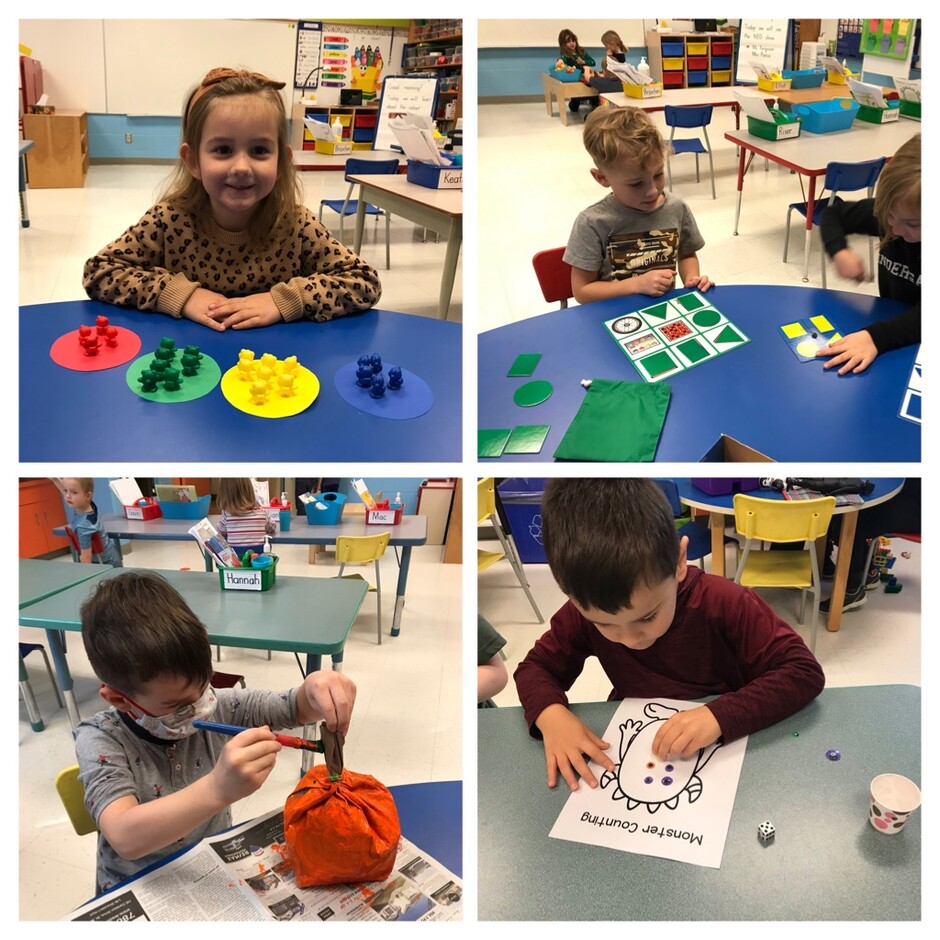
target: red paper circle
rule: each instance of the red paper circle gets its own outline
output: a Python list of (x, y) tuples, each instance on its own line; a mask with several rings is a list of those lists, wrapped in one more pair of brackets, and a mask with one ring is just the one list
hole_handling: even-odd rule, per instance
[(141, 347), (141, 340), (137, 333), (116, 325), (118, 346), (114, 347), (107, 346), (103, 335), (99, 336), (99, 344), (98, 355), (86, 356), (79, 340), (79, 330), (77, 329), (58, 338), (50, 347), (50, 356), (59, 366), (76, 371), (100, 371), (126, 364), (136, 357)]

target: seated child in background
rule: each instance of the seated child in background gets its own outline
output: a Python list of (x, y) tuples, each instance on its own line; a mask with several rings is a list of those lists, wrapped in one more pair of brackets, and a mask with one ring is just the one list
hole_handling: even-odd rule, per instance
[(610, 746), (568, 710), (567, 694), (589, 656), (596, 656), (614, 687), (608, 700), (651, 697), (694, 699), (717, 693), (715, 701), (677, 713), (663, 724), (652, 744), (659, 759), (689, 755), (723, 737), (726, 743), (776, 723), (807, 705), (824, 688), (824, 672), (797, 633), (754, 593), (726, 578), (709, 575), (686, 563), (687, 538), (678, 539), (672, 513), (658, 485), (645, 479), (556, 479), (547, 482), (542, 505), (543, 544), (552, 574), (569, 600), (552, 618), (551, 625), (515, 671), (514, 677), (531, 735), (544, 739), (549, 787), (555, 787), (559, 772), (573, 791), (579, 775), (591, 788), (598, 784), (587, 763), (589, 758), (612, 772), (615, 764), (605, 752)]
[(161, 199), (142, 219), (85, 263), (83, 285), (90, 298), (189, 319), (217, 330), (250, 328), (303, 318), (322, 321), (372, 307), (382, 294), (377, 272), (332, 236), (301, 201), (300, 187), (292, 161), (284, 103), (279, 91), (285, 84), (248, 71), (223, 68), (210, 71), (189, 98), (183, 114), (180, 158)]
[[(347, 733), (355, 698), (355, 685), (342, 674), (330, 671), (310, 673), (298, 688), (284, 692), (234, 688), (215, 691), (210, 685), (213, 669), (207, 630), (174, 588), (153, 572), (134, 571), (103, 581), (82, 606), (82, 639), (91, 665), (101, 684), (101, 696), (111, 707), (80, 723), (75, 743), (87, 808), (98, 824), (97, 891), (101, 891), (174, 852), (232, 826), (231, 804), (257, 791), (272, 770), (281, 747), (271, 731), (323, 720), (329, 729)], [(210, 719), (249, 727), (234, 737), (192, 727), (193, 719)]]
[[(576, 35), (569, 29), (562, 29), (558, 35), (559, 55), (565, 66), (581, 68), (583, 72), (582, 81), (589, 84), (591, 76), (591, 70), (596, 64), (594, 59), (579, 43)], [(576, 113), (583, 102), (596, 103), (596, 98), (571, 98), (568, 102), (569, 111)]]
[[(605, 49), (605, 55), (601, 62), (600, 70), (591, 76), (588, 83), (600, 92), (622, 92), (622, 80), (615, 75), (608, 67), (608, 62), (612, 60), (622, 63), (626, 62), (626, 54), (628, 50), (616, 32), (612, 30), (607, 30), (602, 34), (601, 41)], [(597, 98), (592, 103), (597, 104)]]
[[(123, 563), (121, 555), (99, 519), (98, 509), (93, 499), (94, 491), (94, 482), (92, 478), (50, 478), (62, 494), (68, 508), (68, 524), (74, 531), (79, 543), (79, 559), (81, 563), (98, 563), (121, 567)], [(96, 543), (99, 550), (95, 550)]]
[(705, 291), (713, 285), (707, 276), (701, 274), (696, 252), (705, 245), (691, 212), (682, 199), (664, 191), (665, 142), (645, 111), (630, 107), (600, 108), (586, 118), (583, 142), (595, 165), (589, 172), (600, 185), (611, 189), (611, 193), (579, 214), (573, 226), (563, 260), (572, 266), (572, 292), (579, 304), (633, 293), (658, 297), (673, 289), (677, 269), (683, 286)]
[(248, 549), (260, 553), (263, 549), (266, 536), (274, 533), (275, 527), (269, 518), (268, 511), (260, 506), (250, 478), (221, 478), (215, 500), (221, 512), (216, 528), (219, 533), (240, 556)]
[(846, 235), (851, 232), (881, 237), (878, 265), (879, 296), (899, 300), (910, 305), (909, 309), (888, 320), (876, 322), (860, 331), (846, 335), (818, 352), (816, 356), (833, 356), (823, 368), (839, 367), (839, 374), (864, 371), (880, 353), (903, 346), (919, 343), (921, 338), (921, 137), (919, 133), (902, 145), (882, 170), (877, 181), (874, 198), (851, 202), (839, 201), (824, 210), (821, 219), (821, 234), (825, 248), (841, 277), (861, 282), (867, 278), (863, 262), (847, 245)]
[(478, 615), (478, 666), (477, 670), (478, 690), (478, 707), (489, 707), (493, 705), (491, 699), (508, 685), (508, 672), (500, 652), (507, 642), (484, 617)]

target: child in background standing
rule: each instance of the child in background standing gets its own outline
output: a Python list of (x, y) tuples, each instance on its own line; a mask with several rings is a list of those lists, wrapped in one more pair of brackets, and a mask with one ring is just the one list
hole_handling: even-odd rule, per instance
[(189, 319), (219, 331), (257, 327), (304, 318), (323, 321), (374, 306), (382, 293), (377, 272), (332, 236), (303, 204), (288, 142), (287, 118), (280, 92), (284, 84), (249, 71), (223, 68), (211, 70), (188, 99), (183, 115), (180, 159), (163, 197), (139, 222), (85, 263), (83, 285), (90, 298)]
[(594, 179), (612, 193), (580, 213), (574, 223), (563, 260), (572, 266), (572, 293), (579, 304), (633, 293), (658, 297), (673, 289), (677, 271), (683, 287), (705, 291), (713, 285), (709, 278), (701, 273), (696, 252), (705, 244), (690, 210), (680, 197), (665, 191), (665, 142), (645, 111), (633, 107), (599, 108), (586, 118), (583, 142), (595, 165), (590, 172)]
[[(562, 29), (558, 35), (559, 56), (566, 66), (579, 68), (583, 70), (582, 81), (586, 84), (590, 82), (591, 70), (596, 64), (594, 59), (579, 43), (576, 35), (569, 29)], [(568, 102), (569, 111), (577, 113), (582, 102), (594, 102), (596, 98), (571, 98)]]
[(68, 524), (73, 530), (78, 540), (81, 563), (99, 563), (119, 567), (123, 566), (122, 558), (117, 548), (106, 532), (99, 518), (98, 509), (93, 499), (94, 491), (94, 483), (92, 478), (50, 478), (62, 495), (68, 508)]
[(262, 553), (266, 535), (274, 534), (274, 524), (269, 520), (268, 511), (260, 506), (252, 482), (249, 478), (221, 478), (216, 499), (221, 515), (216, 527), (220, 535), (225, 538), (237, 554), (241, 555), (247, 550)]
[(865, 329), (847, 335), (818, 352), (816, 356), (832, 356), (823, 368), (829, 369), (840, 365), (839, 374), (864, 371), (880, 353), (921, 341), (921, 137), (919, 133), (903, 144), (882, 170), (877, 181), (874, 198), (851, 202), (840, 201), (825, 209), (821, 218), (821, 234), (825, 248), (841, 277), (861, 282), (867, 277), (862, 259), (847, 246), (846, 235), (851, 232), (881, 237), (878, 262), (879, 296), (900, 300), (910, 305), (909, 309), (888, 320), (875, 322)]

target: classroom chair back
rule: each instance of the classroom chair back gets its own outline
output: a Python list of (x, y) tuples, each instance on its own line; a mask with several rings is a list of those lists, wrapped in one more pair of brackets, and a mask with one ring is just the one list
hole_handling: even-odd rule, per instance
[[(667, 150), (667, 168), (669, 188), (672, 192), (672, 185), (670, 151), (675, 155), (686, 153), (694, 153), (696, 162), (696, 181), (700, 183), (699, 154), (704, 153), (708, 154), (713, 199), (716, 199), (715, 179), (712, 152), (706, 126), (711, 122), (713, 109), (712, 105), (696, 106), (684, 106), (666, 105), (664, 109), (665, 122), (671, 129), (669, 141), (670, 146)], [(705, 139), (704, 146), (698, 137), (675, 139), (676, 128), (685, 129), (700, 128)]]
[(379, 534), (366, 536), (339, 536), (336, 541), (336, 558), (340, 565), (338, 577), (354, 578), (365, 580), (360, 574), (342, 575), (346, 564), (367, 563), (372, 562), (374, 566), (376, 582), (375, 588), (369, 585), (368, 591), (376, 593), (377, 636), (378, 644), (382, 645), (381, 608), (381, 589), (379, 561), (386, 551), (391, 533), (387, 531)]
[(97, 825), (85, 806), (83, 785), (79, 778), (79, 768), (77, 764), (61, 770), (55, 779), (55, 787), (72, 825), (77, 835), (81, 836), (98, 831)]
[[(70, 544), (74, 561), (80, 561), (81, 547), (77, 535), (70, 525), (65, 525), (65, 532)], [(92, 542), (91, 546), (93, 559), (100, 564), (102, 554), (104, 550), (104, 543), (100, 532), (94, 532), (92, 538)]]
[(533, 257), (532, 262), (544, 299), (550, 303), (558, 302), (560, 308), (567, 308), (569, 299), (573, 297), (571, 282), (571, 266), (563, 261), (565, 247), (561, 247), (537, 252)]

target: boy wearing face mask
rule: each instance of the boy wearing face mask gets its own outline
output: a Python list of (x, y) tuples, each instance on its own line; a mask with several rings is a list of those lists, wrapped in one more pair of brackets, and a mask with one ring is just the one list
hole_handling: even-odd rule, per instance
[[(281, 746), (271, 732), (323, 720), (329, 729), (347, 733), (356, 693), (355, 684), (339, 672), (312, 672), (298, 688), (284, 692), (234, 688), (215, 691), (209, 684), (213, 671), (207, 630), (174, 588), (153, 572), (134, 571), (104, 580), (82, 606), (82, 637), (90, 663), (101, 683), (101, 695), (111, 707), (80, 723), (75, 743), (87, 808), (98, 824), (97, 887), (98, 893), (182, 848), (232, 826), (231, 804), (255, 792), (270, 774)], [(249, 728), (232, 738), (193, 728), (193, 719), (208, 719)]]

